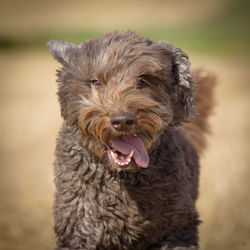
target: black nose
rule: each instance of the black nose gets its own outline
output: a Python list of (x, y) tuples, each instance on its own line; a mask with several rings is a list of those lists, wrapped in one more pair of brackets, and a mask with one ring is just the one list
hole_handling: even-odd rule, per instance
[(121, 131), (125, 131), (129, 130), (133, 127), (136, 122), (136, 118), (133, 114), (127, 113), (116, 113), (118, 114), (114, 114), (110, 117), (110, 121), (112, 125), (116, 130)]

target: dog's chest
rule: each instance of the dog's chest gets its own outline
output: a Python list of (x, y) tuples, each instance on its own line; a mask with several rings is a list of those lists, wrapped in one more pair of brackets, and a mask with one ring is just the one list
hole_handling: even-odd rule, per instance
[[(99, 177), (95, 178), (92, 182), (87, 185), (85, 193), (83, 197), (83, 204), (85, 212), (84, 215), (83, 222), (86, 226), (90, 224), (94, 225), (95, 230), (94, 234), (99, 238), (103, 245), (109, 245), (111, 240), (122, 238), (131, 243), (139, 239), (141, 234), (144, 230), (148, 222), (140, 213), (137, 203), (130, 196), (128, 190), (121, 184), (117, 178), (109, 174), (104, 169), (104, 173), (101, 178)], [(109, 237), (111, 233), (113, 237)], [(98, 170), (102, 171), (100, 168)]]
[[(95, 230), (93, 232), (103, 245), (117, 244), (109, 241), (121, 240), (131, 244), (137, 242), (146, 237), (150, 242), (154, 242), (156, 236), (151, 233), (156, 229), (163, 226), (166, 227), (168, 223), (165, 221), (163, 214), (166, 210), (166, 204), (167, 194), (166, 187), (161, 186), (159, 182), (141, 185), (129, 185), (123, 182), (118, 178), (113, 176), (103, 169), (99, 167), (96, 176), (86, 188), (85, 194), (83, 198), (83, 204), (85, 212), (83, 220), (84, 227), (86, 227), (90, 224), (94, 226)], [(99, 171), (103, 173), (101, 177), (98, 173)], [(158, 233), (157, 238), (162, 236)], [(152, 232), (149, 234), (146, 232)]]

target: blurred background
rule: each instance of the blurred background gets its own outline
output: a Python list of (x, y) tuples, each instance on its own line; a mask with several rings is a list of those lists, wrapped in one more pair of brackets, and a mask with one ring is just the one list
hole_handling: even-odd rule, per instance
[(125, 1), (105, 0), (52, 0), (0, 0), (0, 172), (0, 250), (29, 250), (40, 250), (53, 249), (55, 245), (52, 210), (54, 188), (53, 179), (53, 161), (56, 135), (61, 123), (56, 94), (55, 71), (59, 66), (49, 54), (46, 48), (46, 40), (55, 39), (79, 43), (110, 31), (131, 29), (155, 40), (166, 40), (180, 47), (189, 54), (193, 68), (201, 67), (217, 73), (219, 83), (216, 90), (216, 108), (210, 120), (213, 133), (208, 137), (209, 147), (201, 159), (200, 195), (198, 207), (203, 223), (200, 228), (201, 250), (237, 250), (250, 249), (250, 205), (249, 126), (249, 95), (250, 15), (249, 0), (212, 0), (208, 1), (192, 0), (129, 0)]

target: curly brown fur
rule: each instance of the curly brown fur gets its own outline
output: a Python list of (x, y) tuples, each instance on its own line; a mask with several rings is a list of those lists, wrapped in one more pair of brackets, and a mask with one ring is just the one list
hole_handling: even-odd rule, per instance
[(56, 190), (54, 207), (55, 221), (55, 230), (57, 237), (57, 249), (194, 249), (198, 247), (198, 232), (199, 218), (195, 207), (198, 185), (198, 156), (195, 148), (183, 128), (179, 125), (190, 120), (195, 113), (192, 94), (195, 86), (191, 73), (187, 55), (178, 48), (163, 42), (156, 43), (130, 30), (122, 33), (113, 32), (84, 43), (79, 46), (60, 41), (49, 41), (48, 46), (51, 53), (63, 66), (58, 72), (58, 80), (59, 84), (58, 95), (64, 122), (57, 140), (55, 168), (55, 178)]

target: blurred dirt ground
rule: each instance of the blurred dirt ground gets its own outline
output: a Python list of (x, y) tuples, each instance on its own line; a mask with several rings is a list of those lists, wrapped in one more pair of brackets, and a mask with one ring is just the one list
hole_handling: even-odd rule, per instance
[(56, 90), (55, 79), (55, 64), (48, 54), (32, 52), (15, 52), (1, 54), (0, 59), (0, 79), (1, 83), (0, 102), (1, 125), (0, 135), (1, 161), (0, 192), (1, 196), (0, 211), (0, 249), (52, 249), (54, 242), (52, 219), (53, 182), (52, 171), (53, 154), (56, 135), (60, 122), (59, 111), (55, 94)]
[[(1, 118), (0, 141), (1, 159), (0, 193), (1, 197), (0, 210), (0, 249), (26, 250), (41, 249), (52, 249), (55, 245), (53, 229), (52, 207), (54, 187), (53, 182), (53, 170), (52, 166), (56, 135), (61, 123), (56, 96), (55, 70), (59, 65), (50, 57), (49, 53), (41, 51), (14, 51), (12, 52), (2, 52), (0, 56), (0, 112)], [(204, 222), (200, 227), (201, 241), (201, 249), (208, 250), (236, 249), (241, 250), (250, 248), (250, 220), (249, 211), (250, 207), (249, 184), (250, 173), (249, 168), (249, 111), (248, 107), (249, 101), (249, 70), (246, 60), (236, 56), (219, 57), (199, 56), (191, 53), (190, 57), (194, 67), (203, 66), (217, 73), (219, 84), (216, 90), (217, 107), (211, 120), (213, 134), (209, 138), (209, 147), (202, 159), (202, 164), (200, 184), (200, 197), (198, 203), (199, 211)]]

